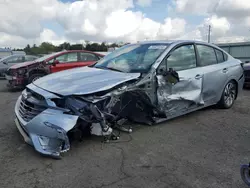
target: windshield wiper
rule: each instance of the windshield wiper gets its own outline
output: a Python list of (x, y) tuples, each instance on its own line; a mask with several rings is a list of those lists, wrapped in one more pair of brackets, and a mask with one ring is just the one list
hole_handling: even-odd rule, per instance
[(97, 68), (109, 70), (111, 70), (119, 72), (124, 72), (122, 71), (121, 70), (110, 67), (98, 66), (94, 68)]

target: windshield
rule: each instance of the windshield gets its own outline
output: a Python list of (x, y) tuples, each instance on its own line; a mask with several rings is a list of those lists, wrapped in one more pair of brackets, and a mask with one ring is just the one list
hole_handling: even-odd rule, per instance
[(41, 62), (49, 58), (61, 53), (62, 52), (57, 52), (55, 53), (49, 54), (39, 58), (34, 61), (38, 62)]
[(165, 50), (168, 46), (169, 45), (165, 43), (161, 44), (157, 43), (152, 43), (154, 44), (137, 44), (127, 45), (118, 49), (104, 57), (104, 58), (98, 61), (94, 66), (94, 67), (99, 68), (115, 70), (122, 72), (132, 73), (133, 72), (143, 73), (148, 72), (151, 66), (156, 60)]
[(4, 62), (3, 61), (7, 60), (13, 56), (11, 55), (12, 56), (2, 57), (4, 58), (0, 59), (0, 62)]

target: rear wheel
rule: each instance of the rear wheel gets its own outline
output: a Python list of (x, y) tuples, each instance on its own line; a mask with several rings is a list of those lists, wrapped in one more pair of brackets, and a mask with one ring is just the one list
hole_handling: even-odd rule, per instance
[(225, 87), (220, 100), (218, 104), (220, 108), (228, 109), (232, 107), (236, 98), (237, 94), (237, 86), (235, 81), (230, 81), (230, 83), (229, 81)]
[(28, 80), (28, 82), (29, 84), (40, 78), (44, 76), (46, 74), (39, 73), (35, 73), (31, 75), (30, 76)]

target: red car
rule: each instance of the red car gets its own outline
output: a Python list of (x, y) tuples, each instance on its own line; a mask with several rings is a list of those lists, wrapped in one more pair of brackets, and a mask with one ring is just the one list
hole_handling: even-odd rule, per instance
[(88, 51), (82, 50), (73, 50), (69, 51), (63, 51), (47, 55), (44, 56), (33, 61), (17, 64), (9, 68), (6, 73), (5, 77), (8, 81), (7, 86), (11, 88), (22, 88), (28, 84), (33, 82), (35, 80), (48, 74), (77, 67), (88, 66), (93, 64), (104, 56), (104, 55)]

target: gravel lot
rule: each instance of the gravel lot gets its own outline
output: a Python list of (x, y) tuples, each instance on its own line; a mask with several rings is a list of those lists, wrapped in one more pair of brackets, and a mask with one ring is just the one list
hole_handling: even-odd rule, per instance
[(157, 188), (170, 187), (183, 188), (210, 187), (215, 188), (220, 187), (227, 188), (246, 187), (240, 177), (239, 169), (241, 163), (248, 163), (250, 155), (249, 149), (250, 139), (249, 135), (250, 133), (250, 90), (244, 90), (232, 109), (226, 110), (220, 110), (212, 108), (201, 110), (156, 126), (140, 126), (130, 135), (123, 133), (120, 140), (125, 142), (117, 143), (102, 144), (100, 139), (93, 139), (74, 143), (70, 151), (64, 155), (62, 160), (56, 160), (43, 157), (34, 151), (33, 148), (25, 144), (21, 136), (14, 125), (14, 114), (13, 109), (17, 98), (21, 92), (8, 92), (5, 86), (6, 81), (0, 80), (0, 108), (1, 112), (0, 141), (0, 187), (38, 187), (44, 188), (51, 187), (55, 188), (60, 187), (89, 188), (110, 187), (108, 188), (122, 187), (143, 188), (141, 187)]

